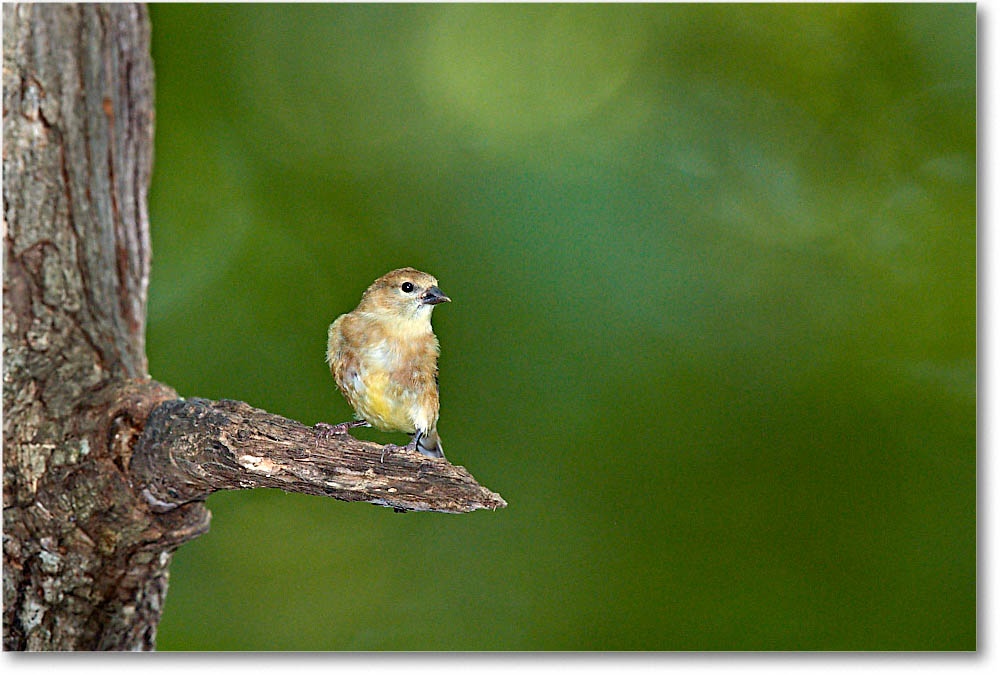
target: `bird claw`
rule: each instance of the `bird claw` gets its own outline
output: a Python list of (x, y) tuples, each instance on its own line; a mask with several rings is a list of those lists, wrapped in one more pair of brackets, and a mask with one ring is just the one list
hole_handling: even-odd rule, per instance
[(386, 444), (382, 446), (380, 457), (380, 463), (384, 463), (384, 458), (387, 452), (391, 453), (396, 452), (410, 450), (414, 450), (412, 443), (405, 446), (401, 446), (393, 444)]
[(333, 425), (321, 422), (314, 425), (317, 435), (317, 446), (319, 439), (327, 440), (337, 435), (347, 434), (351, 428), (360, 427), (367, 427), (371, 426), (367, 421), (362, 420), (358, 421), (346, 422)]
[(380, 463), (384, 463), (384, 458), (387, 451), (395, 451), (400, 449), (400, 447), (392, 444), (386, 444), (382, 446), (380, 457)]
[(387, 451), (395, 452), (398, 451), (405, 451), (416, 452), (422, 455), (417, 448), (417, 439), (415, 436), (406, 446), (400, 446), (392, 444), (386, 444), (382, 446), (380, 457), (380, 463), (384, 463), (384, 458)]

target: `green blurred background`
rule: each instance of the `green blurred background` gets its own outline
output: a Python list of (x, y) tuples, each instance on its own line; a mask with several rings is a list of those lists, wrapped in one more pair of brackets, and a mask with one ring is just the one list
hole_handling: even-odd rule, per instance
[[(327, 326), (380, 274), (408, 264), (435, 274), (454, 302), (434, 312), (441, 342), (441, 430), (450, 459), (509, 500), (507, 510), (460, 515), (394, 513), (388, 509), (264, 490), (214, 495), (212, 531), (177, 552), (158, 642), (163, 650), (975, 649), (976, 643), (976, 84), (975, 5), (532, 5), (173, 5), (151, 6), (157, 86), (156, 162), (151, 197), (153, 251), (148, 338), (151, 374), (187, 396), (238, 399), (309, 424), (352, 417), (324, 363)], [(361, 438), (403, 443), (405, 437), (362, 430)]]

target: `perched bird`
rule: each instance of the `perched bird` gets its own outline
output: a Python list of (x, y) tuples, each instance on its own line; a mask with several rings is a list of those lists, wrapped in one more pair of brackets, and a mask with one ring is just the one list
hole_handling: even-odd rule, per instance
[(444, 457), (436, 427), (439, 413), (438, 365), (439, 343), (431, 328), (431, 316), (434, 306), (451, 300), (437, 287), (437, 278), (412, 268), (403, 268), (389, 272), (375, 281), (365, 292), (355, 310), (340, 316), (331, 324), (328, 334), (327, 361), (340, 390), (355, 411), (358, 421), (334, 425), (318, 424), (323, 434), (342, 433), (355, 426), (373, 426), (381, 430), (404, 432), (414, 437), (406, 447), (430, 457)]

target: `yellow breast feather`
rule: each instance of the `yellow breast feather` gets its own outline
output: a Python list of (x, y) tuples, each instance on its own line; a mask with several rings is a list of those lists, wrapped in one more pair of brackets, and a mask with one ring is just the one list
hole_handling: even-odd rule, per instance
[[(439, 398), (437, 380), (438, 341), (431, 328), (431, 311), (435, 305), (450, 300), (438, 289), (435, 278), (411, 268), (403, 268), (384, 275), (369, 287), (355, 311), (339, 316), (329, 328), (327, 360), (338, 386), (360, 419), (382, 430), (406, 432), (415, 436), (409, 447), (432, 457), (443, 457), (436, 428), (439, 414)], [(345, 430), (351, 426), (345, 423), (336, 427)]]

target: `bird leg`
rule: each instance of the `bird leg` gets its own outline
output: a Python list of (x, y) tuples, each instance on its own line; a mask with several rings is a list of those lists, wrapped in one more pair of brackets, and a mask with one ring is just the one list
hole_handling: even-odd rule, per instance
[(336, 435), (348, 433), (349, 429), (359, 427), (370, 427), (371, 425), (366, 420), (360, 420), (356, 421), (346, 422), (333, 425), (321, 422), (314, 425), (314, 429), (316, 429), (318, 438), (328, 439)]

